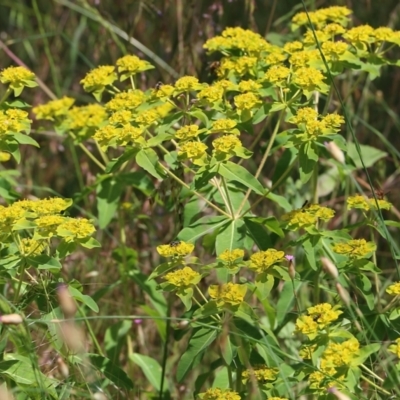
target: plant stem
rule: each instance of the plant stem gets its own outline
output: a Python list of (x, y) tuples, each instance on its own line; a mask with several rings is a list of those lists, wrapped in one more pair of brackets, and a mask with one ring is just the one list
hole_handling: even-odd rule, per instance
[[(285, 109), (281, 111), (280, 115), (269, 142), (266, 150), (258, 168), (255, 175), (255, 178), (258, 179), (259, 175), (260, 175), (268, 157), (271, 149), (276, 137), (282, 120), (285, 114), (286, 107)], [(244, 206), (246, 203), (250, 195), (252, 189), (248, 189), (243, 200), (238, 209), (236, 213), (236, 215), (240, 215)]]
[(217, 211), (221, 214), (227, 216), (225, 217), (231, 218), (231, 215), (230, 215), (220, 208), (211, 202), (198, 192), (197, 191), (190, 188), (191, 187), (179, 178), (166, 167), (161, 163), (159, 161), (159, 164), (164, 171), (171, 177), (187, 189), (192, 193), (209, 205), (212, 208)]

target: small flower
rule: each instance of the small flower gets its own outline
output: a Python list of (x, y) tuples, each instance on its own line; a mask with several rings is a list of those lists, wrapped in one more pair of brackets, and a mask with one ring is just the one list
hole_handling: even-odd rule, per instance
[(199, 160), (203, 158), (206, 154), (207, 147), (204, 143), (192, 141), (184, 143), (182, 146), (181, 145), (178, 151), (178, 157), (179, 157), (183, 159), (190, 159), (193, 161)]
[(107, 103), (105, 105), (106, 110), (111, 112), (115, 112), (124, 109), (133, 110), (142, 104), (145, 100), (145, 96), (143, 92), (139, 90), (133, 90), (133, 91), (117, 93), (114, 98)]
[(285, 255), (283, 251), (279, 251), (275, 249), (267, 249), (269, 250), (256, 252), (250, 258), (250, 263), (249, 268), (257, 272), (257, 273), (261, 273), (265, 272), (272, 266), (284, 260), (285, 259)]
[(242, 144), (239, 138), (235, 135), (230, 134), (232, 135), (225, 135), (219, 138), (214, 140), (212, 143), (214, 150), (216, 154), (234, 154), (234, 150), (239, 147), (242, 147)]
[(182, 92), (195, 91), (203, 89), (204, 85), (200, 83), (198, 79), (194, 77), (190, 76), (184, 76), (176, 81), (175, 85), (175, 90), (179, 92)]
[(25, 256), (32, 256), (41, 254), (46, 248), (46, 244), (41, 241), (38, 241), (33, 239), (25, 238), (24, 237), (21, 241), (21, 253)]
[(80, 138), (84, 139), (89, 137), (93, 135), (98, 128), (105, 122), (107, 117), (107, 113), (105, 109), (101, 105), (97, 104), (90, 104), (85, 106), (78, 106), (74, 107), (67, 112), (66, 120), (65, 124), (66, 128), (74, 131)]
[(149, 62), (140, 59), (136, 56), (132, 55), (127, 55), (118, 59), (116, 63), (118, 71), (121, 75), (121, 82), (132, 76), (140, 72), (154, 68)]
[(295, 52), (299, 51), (303, 49), (303, 43), (299, 41), (294, 41), (292, 42), (288, 42), (283, 46), (283, 50), (288, 53), (291, 54)]
[(197, 96), (198, 99), (207, 101), (208, 103), (213, 104), (222, 101), (224, 93), (224, 89), (220, 86), (216, 85), (212, 85), (205, 88), (198, 93)]
[(191, 268), (186, 266), (182, 269), (172, 272), (166, 274), (164, 278), (165, 280), (179, 289), (184, 289), (197, 284), (201, 279), (201, 275), (195, 271)]
[(318, 323), (319, 329), (322, 329), (329, 325), (332, 322), (337, 320), (340, 314), (344, 313), (343, 312), (334, 308), (330, 304), (326, 303), (322, 303), (307, 309), (308, 315), (312, 317), (314, 321)]
[(244, 80), (239, 83), (238, 88), (240, 92), (253, 92), (251, 91), (257, 92), (257, 90), (261, 88), (261, 84), (258, 83), (252, 80)]
[(364, 239), (360, 239), (356, 240), (349, 240), (344, 243), (338, 243), (332, 246), (333, 251), (340, 254), (346, 255), (353, 259), (358, 259), (362, 258), (369, 257), (372, 252), (376, 251), (376, 244), (372, 242), (368, 242)]
[(264, 365), (262, 366), (256, 366), (253, 368), (248, 369), (242, 372), (242, 379), (244, 383), (250, 380), (251, 377), (253, 377), (258, 381), (262, 383), (271, 382), (276, 380), (279, 373), (279, 369), (277, 368), (268, 368), (268, 367)]
[(175, 137), (180, 140), (184, 141), (195, 138), (200, 134), (199, 127), (198, 125), (188, 125), (184, 126), (178, 130), (175, 134)]
[(362, 25), (349, 29), (342, 37), (346, 39), (351, 43), (356, 46), (364, 48), (366, 44), (374, 42), (374, 30), (371, 26), (367, 25)]
[(299, 332), (310, 337), (311, 338), (315, 337), (316, 334), (318, 330), (318, 324), (314, 321), (312, 317), (305, 315), (304, 315), (297, 318), (296, 323), (296, 332)]
[(175, 246), (175, 243), (157, 246), (157, 251), (161, 256), (166, 257), (182, 257), (186, 256), (191, 253), (194, 249), (194, 244), (190, 243), (187, 243), (183, 241), (179, 241)]
[(0, 152), (0, 162), (6, 162), (10, 160), (11, 158), (11, 154), (7, 152), (1, 151)]
[(234, 97), (234, 101), (235, 105), (239, 111), (250, 110), (257, 107), (261, 105), (261, 101), (260, 100), (255, 94), (251, 93), (243, 93), (245, 94), (241, 94)]
[(218, 258), (228, 263), (232, 263), (237, 260), (242, 259), (244, 256), (244, 250), (240, 249), (235, 249), (233, 250), (226, 250), (219, 255)]
[(330, 23), (323, 28), (323, 31), (332, 37), (336, 35), (341, 35), (346, 31), (344, 27), (341, 25), (337, 23)]
[(83, 239), (90, 237), (95, 231), (93, 224), (88, 220), (84, 218), (65, 218), (64, 222), (58, 226), (57, 231), (58, 236), (63, 237), (66, 242), (72, 242), (76, 240)]
[(211, 388), (206, 391), (207, 392), (201, 393), (199, 394), (199, 398), (203, 400), (239, 400), (242, 398), (241, 397), (237, 392), (226, 389), (223, 390), (218, 388)]
[(272, 66), (272, 67), (268, 69), (263, 78), (263, 80), (267, 81), (274, 84), (283, 85), (287, 80), (290, 74), (290, 69), (286, 67), (278, 65), (279, 66)]
[(49, 101), (48, 103), (44, 104), (34, 107), (32, 111), (36, 114), (36, 119), (40, 120), (41, 119), (49, 120), (53, 121), (65, 116), (70, 108), (74, 103), (75, 99), (65, 96), (60, 99)]
[(299, 351), (299, 355), (302, 359), (306, 360), (310, 360), (312, 358), (312, 354), (313, 354), (317, 347), (317, 345), (315, 344), (313, 345), (303, 345)]
[(302, 228), (307, 228), (315, 225), (319, 218), (320, 219), (326, 221), (333, 218), (335, 211), (327, 207), (323, 207), (316, 204), (311, 204), (309, 206), (294, 210), (290, 212), (283, 215), (282, 218), (283, 221), (287, 221), (287, 228), (291, 230), (296, 230)]
[(152, 90), (151, 95), (153, 97), (157, 99), (163, 99), (170, 98), (175, 90), (174, 86), (166, 84), (164, 84), (157, 88)]
[(38, 86), (35, 81), (35, 77), (34, 73), (30, 71), (26, 68), (21, 66), (16, 67), (12, 66), (2, 70), (0, 73), (0, 81), (4, 84), (8, 83), (10, 88), (13, 90), (16, 97), (20, 95), (24, 88), (25, 87), (33, 87)]
[(143, 144), (146, 142), (145, 141), (143, 137), (143, 129), (136, 127), (133, 126), (129, 124), (124, 124), (118, 133), (118, 137), (117, 144), (120, 146), (125, 146), (129, 144)]
[(394, 296), (400, 295), (400, 282), (397, 282), (389, 286), (386, 290), (387, 293)]
[(329, 42), (322, 43), (322, 44), (321, 48), (324, 55), (328, 62), (329, 61), (334, 62), (342, 59), (342, 56), (347, 52), (348, 48), (348, 44), (344, 42), (335, 42), (327, 41)]
[(160, 116), (156, 109), (149, 109), (147, 110), (142, 112), (135, 118), (135, 122), (141, 126), (143, 128), (145, 128), (157, 123), (160, 118)]
[(247, 285), (236, 284), (229, 282), (230, 283), (219, 285), (211, 285), (208, 290), (208, 292), (211, 298), (217, 302), (217, 306), (221, 307), (227, 304), (235, 306), (235, 305), (239, 305), (242, 303), (247, 290)]
[(388, 350), (393, 353), (396, 354), (397, 357), (400, 358), (400, 338), (397, 338), (395, 341), (396, 344), (393, 344), (388, 347)]
[(104, 152), (107, 148), (114, 145), (115, 146), (119, 137), (119, 128), (117, 128), (111, 125), (106, 125), (96, 131), (93, 137), (98, 143)]
[(80, 82), (83, 86), (84, 90), (94, 95), (96, 99), (100, 101), (103, 92), (107, 86), (112, 85), (115, 80), (117, 80), (117, 76), (114, 66), (100, 66), (87, 73), (86, 76)]
[(119, 110), (121, 111), (117, 111), (111, 115), (109, 119), (108, 118), (109, 123), (117, 126), (119, 125), (123, 125), (129, 123), (133, 118), (131, 111), (127, 110)]
[(304, 67), (297, 69), (294, 73), (292, 82), (300, 88), (307, 92), (311, 92), (315, 90), (323, 90), (323, 85), (324, 75), (318, 70), (312, 67)]
[(318, 112), (314, 109), (310, 107), (304, 107), (298, 109), (296, 115), (290, 119), (290, 122), (300, 125), (301, 124), (306, 124), (312, 121), (315, 121), (318, 117)]
[(237, 126), (237, 122), (231, 119), (220, 119), (216, 121), (215, 120), (212, 124), (211, 131), (213, 133), (231, 133), (236, 134), (237, 131), (238, 135), (240, 133), (237, 129), (233, 129)]

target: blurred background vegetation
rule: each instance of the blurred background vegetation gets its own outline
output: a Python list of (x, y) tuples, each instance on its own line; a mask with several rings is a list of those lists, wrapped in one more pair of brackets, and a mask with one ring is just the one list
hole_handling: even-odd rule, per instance
[[(144, 90), (155, 86), (157, 82), (171, 83), (185, 74), (197, 76), (201, 81), (211, 82), (210, 62), (216, 60), (206, 55), (202, 47), (206, 40), (220, 33), (228, 26), (239, 26), (256, 31), (275, 44), (281, 44), (294, 38), (289, 26), (292, 16), (304, 8), (299, 0), (85, 0), (0, 0), (0, 69), (13, 65), (26, 65), (41, 80), (39, 88), (24, 91), (23, 98), (33, 106), (66, 95), (76, 98), (78, 104), (94, 102), (94, 98), (83, 92), (79, 82), (92, 67), (112, 64), (124, 54), (134, 54), (151, 62), (156, 68), (142, 75), (138, 87)], [(359, 142), (387, 151), (390, 155), (382, 159), (369, 169), (374, 183), (389, 191), (388, 198), (398, 210), (400, 203), (399, 181), (400, 118), (400, 68), (387, 66), (376, 80), (340, 80), (340, 90), (351, 110), (352, 120)], [(37, 131), (35, 123), (32, 134), (42, 147), (37, 150), (28, 146), (22, 149), (22, 163), (17, 165), (11, 161), (3, 167), (1, 172), (14, 169), (19, 175), (15, 189), (22, 197), (58, 195), (75, 198), (76, 214), (96, 217), (95, 195), (89, 190), (98, 171), (83, 152), (71, 142), (51, 131)], [(65, 267), (66, 279), (78, 278), (98, 300), (105, 294), (104, 287), (108, 284), (109, 295), (103, 298), (102, 315), (142, 313), (144, 309), (143, 291), (130, 288), (124, 277), (124, 272), (114, 267), (122, 257), (118, 250), (121, 237), (111, 225), (107, 231), (99, 233), (103, 248), (89, 256), (76, 254)], [(177, 213), (173, 213), (175, 201), (158, 202), (163, 206), (155, 207), (149, 200), (151, 192), (126, 193), (122, 201), (129, 201), (132, 205), (119, 215), (120, 221), (125, 221), (127, 228), (127, 246), (138, 251), (128, 255), (133, 266), (140, 259), (141, 271), (145, 274), (157, 263), (153, 245), (173, 239), (176, 233)], [(305, 0), (308, 10), (336, 5), (347, 6), (353, 10), (354, 25), (369, 24), (374, 27), (387, 26), (400, 31), (400, 5), (398, 0)], [(146, 341), (139, 338), (137, 351), (146, 355), (148, 343), (155, 334), (150, 327), (145, 331)], [(286, 187), (296, 207), (300, 207), (304, 199), (294, 193), (302, 190), (293, 183), (293, 188)], [(121, 297), (115, 296), (119, 283), (123, 288), (122, 292), (129, 295), (130, 303), (120, 307)], [(384, 243), (380, 248), (381, 257), (391, 257)], [(336, 199), (331, 197), (324, 200), (334, 206)], [(136, 282), (145, 280), (145, 275), (136, 275)], [(400, 59), (400, 54), (391, 53), (390, 59)], [(361, 170), (358, 177), (362, 181), (367, 181)], [(101, 333), (101, 320), (94, 330)]]

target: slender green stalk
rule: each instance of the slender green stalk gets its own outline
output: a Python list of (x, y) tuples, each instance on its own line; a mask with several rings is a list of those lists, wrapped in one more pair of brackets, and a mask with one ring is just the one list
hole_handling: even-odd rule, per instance
[(225, 217), (231, 218), (231, 216), (223, 210), (211, 202), (198, 192), (190, 188), (191, 187), (179, 178), (166, 167), (163, 164), (159, 163), (159, 164), (164, 171), (175, 180), (187, 189), (193, 194), (206, 203), (212, 208), (217, 211), (221, 214), (227, 216)]

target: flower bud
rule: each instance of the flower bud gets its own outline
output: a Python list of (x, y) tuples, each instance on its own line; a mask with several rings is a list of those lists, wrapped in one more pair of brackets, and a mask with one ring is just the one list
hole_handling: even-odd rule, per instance
[(330, 142), (326, 142), (324, 143), (326, 148), (333, 158), (337, 161), (343, 164), (345, 163), (345, 157), (343, 151), (332, 141)]
[(74, 316), (76, 312), (77, 309), (76, 304), (69, 291), (67, 285), (63, 284), (61, 284), (57, 289), (57, 294), (61, 310), (63, 311), (65, 318), (70, 318)]
[(345, 304), (348, 306), (350, 305), (350, 297), (347, 291), (343, 287), (340, 283), (337, 282), (336, 284), (336, 288), (339, 295), (344, 303)]
[(333, 277), (335, 279), (337, 279), (339, 274), (338, 275), (338, 271), (336, 267), (332, 262), (331, 260), (326, 257), (321, 257), (321, 261), (324, 271)]
[(334, 387), (332, 387), (328, 389), (328, 392), (333, 394), (338, 400), (351, 400), (350, 397), (349, 397), (338, 390)]
[(8, 315), (4, 315), (0, 316), (0, 323), (7, 325), (17, 325), (22, 323), (23, 322), (23, 318), (21, 315), (17, 314), (6, 314)]

